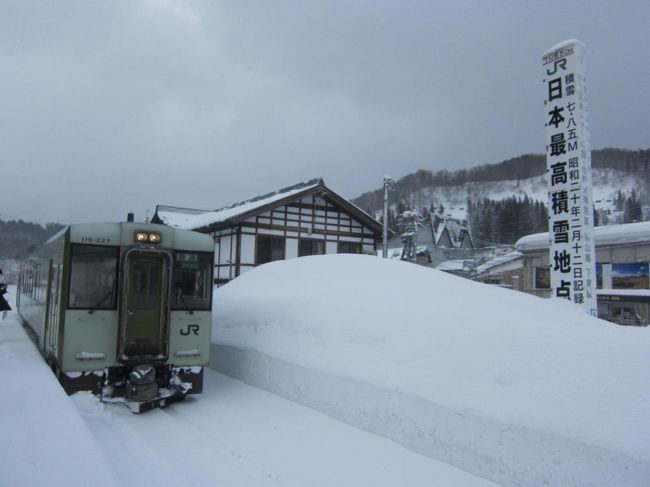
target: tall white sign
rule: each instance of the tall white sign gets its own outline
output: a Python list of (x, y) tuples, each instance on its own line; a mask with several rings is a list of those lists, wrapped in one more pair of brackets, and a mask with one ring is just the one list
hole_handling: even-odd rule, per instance
[(595, 256), (592, 186), (591, 181), (591, 158), (585, 76), (584, 45), (578, 40), (567, 40), (546, 52), (543, 56), (545, 99), (546, 150), (549, 196), (549, 207), (550, 268), (552, 297), (570, 300), (580, 305), (591, 315), (597, 316)]

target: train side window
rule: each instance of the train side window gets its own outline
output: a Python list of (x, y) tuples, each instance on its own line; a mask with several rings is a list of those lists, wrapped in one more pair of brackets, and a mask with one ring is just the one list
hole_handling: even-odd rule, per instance
[(176, 310), (210, 310), (211, 306), (211, 291), (212, 269), (213, 257), (211, 253), (205, 252), (174, 252), (174, 259), (172, 293), (172, 308)]
[(69, 308), (80, 309), (115, 309), (117, 301), (117, 291), (118, 247), (97, 246), (74, 244), (71, 248), (71, 268), (68, 301)]

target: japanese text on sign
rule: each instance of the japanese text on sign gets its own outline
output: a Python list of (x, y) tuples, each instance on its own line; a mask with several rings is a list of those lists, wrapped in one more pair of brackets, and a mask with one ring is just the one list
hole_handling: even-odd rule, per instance
[(583, 45), (579, 41), (571, 40), (562, 43), (548, 51), (543, 57), (543, 81), (545, 90), (546, 148), (549, 198), (550, 266), (552, 295), (556, 298), (568, 299), (582, 306), (588, 314), (596, 315), (596, 298), (595, 249), (593, 237), (593, 205), (591, 183), (591, 154), (587, 113)]

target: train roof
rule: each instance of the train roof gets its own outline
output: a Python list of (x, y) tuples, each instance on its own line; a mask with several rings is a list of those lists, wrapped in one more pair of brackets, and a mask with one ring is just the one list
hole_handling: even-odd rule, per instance
[(133, 245), (135, 232), (155, 232), (160, 234), (162, 238), (160, 246), (168, 248), (203, 251), (214, 251), (214, 240), (210, 236), (197, 232), (175, 228), (160, 224), (139, 222), (119, 222), (117, 223), (86, 223), (70, 224), (49, 239), (46, 244), (54, 241), (60, 238), (65, 234), (69, 232), (71, 242), (105, 245)]

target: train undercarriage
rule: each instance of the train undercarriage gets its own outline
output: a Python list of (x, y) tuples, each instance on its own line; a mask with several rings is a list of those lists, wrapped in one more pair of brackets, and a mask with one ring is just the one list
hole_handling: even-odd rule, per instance
[(109, 367), (103, 370), (84, 372), (59, 372), (59, 379), (66, 393), (71, 394), (82, 391), (89, 391), (96, 395), (102, 402), (125, 404), (133, 413), (140, 413), (156, 408), (163, 408), (175, 402), (182, 401), (189, 394), (197, 394), (202, 393), (203, 385), (203, 367), (176, 367), (167, 365), (139, 364), (132, 366), (119, 366)]

